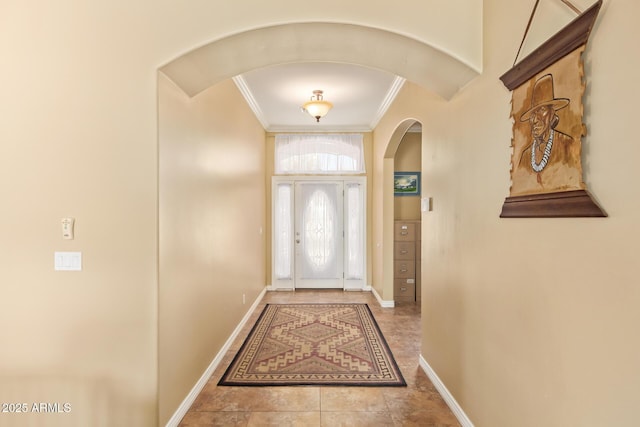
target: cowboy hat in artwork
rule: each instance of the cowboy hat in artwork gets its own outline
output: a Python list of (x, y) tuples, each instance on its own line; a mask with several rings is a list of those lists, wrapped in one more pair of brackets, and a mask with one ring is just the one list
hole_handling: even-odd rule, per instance
[(529, 121), (532, 112), (540, 107), (547, 106), (552, 106), (554, 111), (559, 110), (569, 105), (570, 100), (566, 98), (555, 98), (554, 95), (553, 74), (547, 74), (539, 78), (539, 79), (535, 82), (531, 99), (531, 107), (523, 113), (520, 118), (521, 121)]

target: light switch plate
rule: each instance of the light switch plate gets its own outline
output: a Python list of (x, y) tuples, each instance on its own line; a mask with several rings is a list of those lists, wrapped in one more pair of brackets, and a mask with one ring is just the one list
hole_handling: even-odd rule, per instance
[(62, 233), (63, 239), (68, 240), (73, 240), (74, 238), (74, 227), (75, 219), (73, 218), (62, 218), (61, 222), (62, 226)]
[(82, 271), (82, 252), (54, 252), (54, 269), (57, 271)]
[(433, 201), (432, 197), (423, 197), (421, 200), (421, 211), (424, 212), (428, 212), (433, 211)]

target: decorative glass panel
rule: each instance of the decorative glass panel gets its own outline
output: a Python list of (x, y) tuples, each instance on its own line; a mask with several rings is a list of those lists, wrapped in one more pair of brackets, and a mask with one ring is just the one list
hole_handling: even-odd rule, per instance
[(334, 183), (298, 183), (300, 191), (296, 196), (296, 203), (300, 204), (300, 217), (299, 230), (301, 245), (301, 252), (299, 279), (329, 279), (342, 278), (341, 254), (342, 250), (342, 229), (338, 197), (342, 197), (341, 185)]
[(293, 226), (292, 215), (292, 185), (287, 183), (285, 184), (278, 184), (275, 202), (274, 217), (274, 237), (275, 277), (278, 279), (292, 279), (293, 245), (292, 230)]
[(346, 232), (347, 230), (345, 278), (349, 279), (362, 279), (364, 274), (364, 232), (363, 221), (365, 213), (364, 210), (361, 185), (357, 184), (348, 184), (346, 190), (346, 202), (347, 206), (346, 213)]

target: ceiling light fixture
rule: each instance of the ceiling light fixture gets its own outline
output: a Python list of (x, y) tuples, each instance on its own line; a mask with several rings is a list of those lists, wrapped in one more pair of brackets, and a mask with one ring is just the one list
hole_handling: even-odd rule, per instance
[(332, 102), (325, 101), (323, 98), (323, 90), (314, 90), (311, 99), (303, 104), (302, 110), (306, 112), (316, 119), (317, 122), (328, 113), (333, 106)]

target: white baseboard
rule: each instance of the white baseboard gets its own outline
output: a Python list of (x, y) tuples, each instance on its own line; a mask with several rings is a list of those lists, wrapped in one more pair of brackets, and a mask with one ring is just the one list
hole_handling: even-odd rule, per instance
[(371, 288), (371, 290), (374, 295), (382, 308), (391, 308), (395, 307), (395, 303), (393, 300), (389, 301), (384, 301), (381, 297), (375, 289), (376, 288)]
[(177, 427), (192, 405), (206, 384), (241, 331), (248, 321), (251, 316), (266, 293), (266, 287), (258, 296), (239, 324), (235, 329), (224, 345), (204, 372), (200, 378), (169, 420), (166, 425), (168, 427)]
[(461, 407), (435, 372), (424, 358), (420, 354), (419, 364), (434, 385), (458, 420), (462, 427), (474, 427), (474, 426)]

